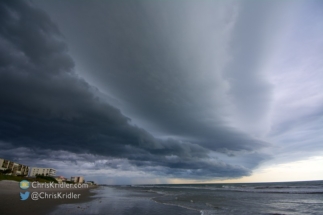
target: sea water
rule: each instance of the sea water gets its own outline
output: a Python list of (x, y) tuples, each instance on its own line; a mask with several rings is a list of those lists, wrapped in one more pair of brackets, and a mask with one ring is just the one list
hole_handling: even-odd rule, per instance
[(303, 182), (267, 183), (221, 184), (207, 184), (173, 185), (135, 185), (126, 189), (141, 192), (152, 192), (158, 194), (158, 196), (151, 198), (155, 201), (162, 204), (173, 205), (194, 210), (198, 210), (202, 214), (230, 214), (234, 215), (243, 214), (266, 214), (270, 215), (289, 214), (323, 215), (323, 181), (307, 181)]
[(186, 214), (219, 215), (217, 214), (240, 215), (249, 214), (272, 215), (302, 215), (323, 215), (323, 181), (310, 181), (308, 182), (263, 183), (227, 184), (196, 184), (174, 185), (140, 185), (118, 186), (103, 186), (99, 189), (95, 190), (96, 195), (93, 201), (77, 205), (64, 205), (59, 207), (53, 214), (60, 214), (65, 211), (70, 210), (69, 214), (114, 214), (118, 215), (165, 214)]

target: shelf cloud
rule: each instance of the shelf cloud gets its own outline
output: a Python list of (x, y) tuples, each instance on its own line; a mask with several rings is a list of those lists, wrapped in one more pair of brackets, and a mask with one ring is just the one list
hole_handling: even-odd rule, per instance
[[(277, 81), (278, 73), (267, 73), (275, 64), (264, 62), (269, 56), (273, 51), (267, 35), (268, 29), (281, 29), (270, 21), (270, 12), (264, 13), (265, 8), (278, 9), (266, 3), (256, 3), (251, 8), (238, 2), (208, 2), (198, 3), (193, 1), (157, 2), (136, 1), (130, 3), (111, 1), (94, 4), (90, 2), (33, 2), (7, 1), (0, 3), (0, 140), (3, 147), (0, 156), (12, 159), (20, 159), (32, 165), (47, 157), (53, 166), (64, 169), (69, 165), (82, 166), (84, 173), (111, 171), (120, 173), (125, 183), (129, 182), (125, 178), (137, 177), (139, 172), (144, 172), (150, 178), (213, 179), (236, 178), (250, 175), (262, 162), (273, 159), (277, 147), (296, 124), (291, 121), (276, 118), (286, 105), (277, 102), (279, 98), (277, 90), (281, 85)], [(321, 116), (315, 109), (311, 113), (297, 114), (306, 122), (314, 122), (308, 116)], [(313, 90), (313, 105), (322, 104), (322, 95)], [(313, 140), (310, 144), (313, 148), (309, 154), (320, 148)], [(283, 147), (278, 152), (284, 154), (288, 150)], [(300, 145), (288, 141), (284, 144)], [(73, 5), (73, 12), (66, 11)], [(121, 172), (129, 172), (127, 177)], [(61, 12), (55, 16), (55, 11)], [(65, 164), (58, 162), (64, 160)]]

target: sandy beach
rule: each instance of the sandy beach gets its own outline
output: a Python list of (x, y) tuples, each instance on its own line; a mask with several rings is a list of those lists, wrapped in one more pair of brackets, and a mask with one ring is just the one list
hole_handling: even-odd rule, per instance
[[(41, 215), (48, 214), (55, 209), (58, 205), (67, 204), (81, 203), (89, 201), (93, 199), (91, 196), (95, 195), (89, 191), (96, 188), (98, 186), (94, 186), (87, 188), (82, 188), (78, 189), (74, 188), (69, 189), (67, 188), (59, 189), (61, 188), (42, 189), (38, 188), (31, 188), (31, 187), (27, 190), (22, 190), (19, 186), (19, 182), (13, 181), (4, 180), (0, 182), (0, 214), (3, 215), (21, 214), (23, 213), (28, 214)], [(56, 192), (68, 193), (72, 192), (75, 194), (80, 194), (79, 199), (49, 199), (33, 200), (29, 198), (23, 202), (20, 198), (20, 192), (24, 192), (26, 191), (33, 192), (37, 192), (58, 193)]]

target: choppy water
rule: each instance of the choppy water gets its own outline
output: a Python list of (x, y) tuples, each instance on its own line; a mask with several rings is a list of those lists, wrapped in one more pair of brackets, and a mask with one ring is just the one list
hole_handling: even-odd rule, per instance
[[(288, 215), (292, 214), (301, 215), (323, 215), (323, 181), (314, 181), (310, 182), (263, 183), (229, 184), (207, 184), (175, 185), (144, 185), (122, 186), (107, 186), (95, 191), (97, 194), (94, 201), (78, 205), (63, 205), (52, 214), (60, 214), (70, 208), (71, 214), (114, 214), (119, 215), (131, 214), (135, 215), (148, 214), (200, 214), (207, 215), (215, 214), (242, 215), (246, 214), (275, 215)], [(81, 211), (74, 209), (78, 207), (86, 209)]]
[(229, 184), (171, 185), (151, 185), (133, 186), (126, 189), (144, 192), (153, 192), (159, 194), (152, 199), (160, 203), (170, 205), (175, 205), (200, 211), (203, 215), (210, 214), (233, 214), (231, 215), (242, 214), (286, 214), (323, 215), (323, 181), (312, 181), (310, 182), (296, 182), (274, 183), (261, 183)]

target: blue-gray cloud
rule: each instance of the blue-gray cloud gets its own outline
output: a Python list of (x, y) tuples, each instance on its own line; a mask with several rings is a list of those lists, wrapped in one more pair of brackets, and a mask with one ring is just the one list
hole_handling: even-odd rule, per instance
[[(278, 144), (284, 144), (286, 151), (294, 146), (303, 147), (303, 142), (292, 143), (289, 131), (313, 112), (274, 124), (275, 120), (269, 119), (277, 112), (277, 85), (268, 79), (269, 66), (264, 63), (272, 51), (268, 33), (278, 29), (272, 20), (272, 11), (276, 11), (279, 7), (268, 2), (198, 2), (191, 1), (159, 2), (135, 1), (128, 3), (115, 1), (89, 2), (58, 1), (36, 2), (39, 6), (46, 9), (46, 13), (29, 2), (10, 1), (1, 4), (0, 31), (0, 140), (10, 143), (12, 147), (23, 147), (50, 152), (76, 153), (77, 157), (87, 153), (101, 160), (120, 159), (128, 164), (119, 166), (116, 161), (95, 166), (99, 169), (113, 169), (122, 171), (134, 168), (161, 177), (200, 178), (237, 177), (247, 175), (263, 161), (269, 159), (262, 151), (274, 154)], [(309, 148), (313, 151), (318, 148), (315, 139)], [(278, 10), (275, 20), (280, 20), (279, 15), (282, 11)], [(58, 28), (47, 13), (59, 24)], [(322, 113), (315, 110), (316, 116)], [(9, 157), (16, 158), (12, 153)], [(85, 160), (79, 157), (76, 160)]]
[[(182, 89), (173, 82), (159, 90), (148, 90), (160, 80), (153, 77), (147, 78), (148, 70), (136, 68), (142, 64), (132, 57), (119, 59), (127, 46), (130, 53), (138, 49), (143, 49), (144, 44), (136, 44), (123, 34), (117, 42), (120, 46), (124, 43), (121, 49), (111, 48), (115, 53), (114, 65), (124, 66), (124, 70), (118, 68), (122, 75), (117, 75), (118, 79), (113, 81), (118, 85), (123, 83), (122, 89), (128, 93), (133, 92), (134, 104), (142, 103), (148, 117), (160, 112), (156, 120), (168, 124), (173, 133), (187, 138), (180, 139), (172, 138), (160, 139), (153, 136), (146, 131), (134, 125), (130, 125), (130, 119), (122, 114), (119, 110), (100, 99), (98, 90), (76, 74), (74, 70), (74, 64), (63, 38), (57, 27), (44, 12), (25, 2), (11, 1), (1, 3), (1, 34), (0, 101), (1, 131), (0, 136), (1, 140), (12, 144), (16, 147), (21, 146), (33, 149), (64, 150), (79, 153), (87, 152), (96, 155), (128, 159), (134, 165), (141, 168), (148, 167), (149, 171), (155, 172), (150, 167), (157, 166), (163, 168), (157, 172), (166, 176), (188, 178), (236, 177), (250, 174), (250, 169), (259, 163), (263, 158), (255, 157), (255, 164), (245, 167), (241, 165), (226, 163), (211, 156), (211, 152), (225, 148), (232, 150), (250, 150), (263, 144), (258, 141), (254, 140), (234, 130), (221, 125), (210, 128), (200, 121), (185, 108), (185, 98), (177, 101), (177, 97), (186, 96)], [(192, 108), (204, 105), (191, 101)], [(176, 88), (165, 91), (171, 84)], [(137, 41), (141, 32), (137, 32)], [(145, 54), (149, 60), (149, 51)], [(156, 62), (152, 62), (152, 66), (156, 67)], [(139, 51), (139, 55), (143, 54), (144, 50)], [(129, 77), (130, 69), (134, 72)], [(161, 57), (166, 57), (166, 51)], [(173, 104), (167, 100), (174, 100)], [(122, 79), (123, 74), (127, 79)]]

